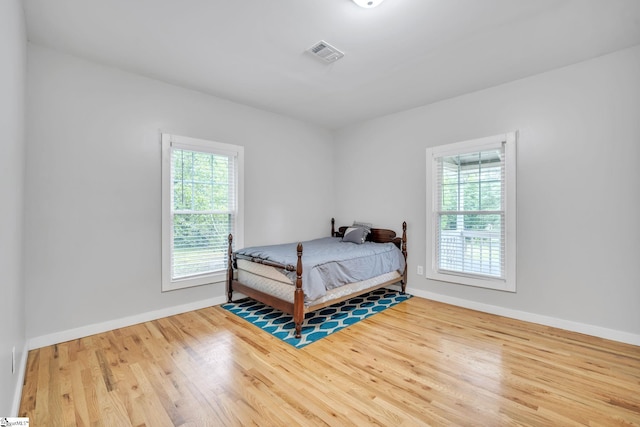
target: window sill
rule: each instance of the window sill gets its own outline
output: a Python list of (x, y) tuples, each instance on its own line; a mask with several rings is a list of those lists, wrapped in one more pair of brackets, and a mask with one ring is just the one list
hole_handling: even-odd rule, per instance
[(191, 287), (207, 285), (226, 282), (227, 274), (226, 272), (220, 272), (204, 275), (168, 281), (163, 281), (162, 290), (164, 292), (182, 289)]
[(510, 292), (516, 292), (516, 285), (515, 280), (509, 280), (486, 277), (472, 277), (451, 273), (449, 274), (431, 271), (426, 274), (426, 278), (428, 279), (463, 285)]

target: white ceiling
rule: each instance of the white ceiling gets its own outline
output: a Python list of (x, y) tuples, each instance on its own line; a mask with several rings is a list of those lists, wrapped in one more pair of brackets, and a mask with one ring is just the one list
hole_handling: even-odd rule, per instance
[[(29, 41), (109, 65), (234, 101), (294, 117), (332, 129), (518, 79), (635, 45), (640, 43), (640, 0), (385, 0), (378, 8), (364, 9), (347, 0), (24, 0)], [(345, 52), (345, 57), (332, 64), (323, 63), (304, 51), (319, 40), (324, 40)]]

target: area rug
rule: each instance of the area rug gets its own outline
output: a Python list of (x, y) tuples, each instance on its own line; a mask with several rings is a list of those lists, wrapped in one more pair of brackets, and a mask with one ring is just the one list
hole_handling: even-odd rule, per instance
[(412, 297), (412, 295), (393, 290), (383, 288), (368, 293), (327, 307), (305, 315), (305, 320), (302, 325), (301, 338), (295, 338), (295, 327), (292, 316), (264, 304), (251, 299), (246, 299), (221, 305), (221, 307), (257, 326), (285, 342), (297, 348), (302, 348), (327, 336), (408, 299)]

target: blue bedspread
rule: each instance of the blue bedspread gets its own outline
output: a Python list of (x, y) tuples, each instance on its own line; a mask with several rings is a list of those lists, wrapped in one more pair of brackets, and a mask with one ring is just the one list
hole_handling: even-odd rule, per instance
[[(324, 295), (328, 290), (350, 283), (366, 280), (379, 275), (397, 270), (403, 271), (406, 262), (400, 250), (392, 243), (379, 243), (367, 242), (360, 244), (342, 242), (341, 238), (327, 237), (303, 242), (303, 276), (303, 290), (307, 299), (313, 300)], [(297, 242), (286, 244), (249, 247), (236, 251), (236, 253), (282, 264), (295, 266), (297, 262)], [(295, 272), (282, 271), (295, 282), (296, 276)]]

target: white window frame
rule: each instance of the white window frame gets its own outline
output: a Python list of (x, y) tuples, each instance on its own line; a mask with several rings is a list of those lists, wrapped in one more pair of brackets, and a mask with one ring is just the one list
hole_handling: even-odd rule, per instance
[[(428, 279), (498, 290), (516, 292), (516, 150), (517, 132), (514, 132), (427, 148), (426, 153), (426, 203), (427, 246), (426, 256), (426, 275)], [(437, 263), (437, 256), (438, 216), (436, 211), (438, 204), (437, 158), (470, 153), (493, 149), (501, 146), (504, 143), (504, 151), (505, 175), (504, 180), (505, 190), (503, 204), (503, 208), (505, 215), (505, 263), (504, 278), (499, 278), (439, 270)]]
[(173, 243), (172, 200), (173, 194), (171, 170), (172, 156), (172, 146), (187, 150), (220, 154), (230, 154), (236, 157), (235, 174), (236, 206), (233, 240), (234, 249), (244, 247), (244, 147), (235, 145), (163, 133), (161, 137), (162, 147), (162, 292), (226, 281), (227, 275), (226, 269), (208, 274), (196, 275), (184, 278), (172, 279), (171, 263)]

